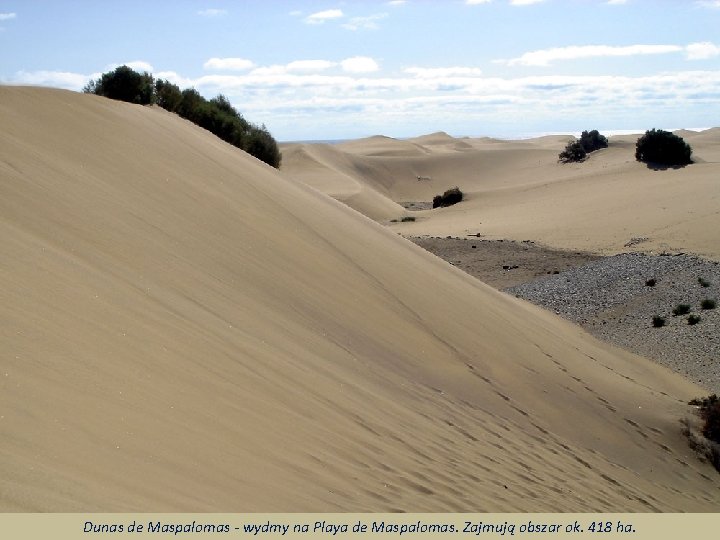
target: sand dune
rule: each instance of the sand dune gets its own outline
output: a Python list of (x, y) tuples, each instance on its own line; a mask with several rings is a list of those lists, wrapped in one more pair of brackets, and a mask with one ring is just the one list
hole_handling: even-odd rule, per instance
[[(687, 413), (686, 401), (702, 392), (698, 387), (644, 359), (610, 348), (556, 317), (483, 285), (344, 205), (278, 173), (199, 128), (165, 112), (69, 92), (23, 88), (0, 88), (0, 197), (2, 360), (0, 375), (0, 509), (6, 511), (341, 511), (495, 511), (715, 511), (720, 503), (720, 478), (710, 465), (697, 461), (680, 433), (678, 419)], [(350, 180), (340, 176), (323, 180), (340, 193), (352, 192)], [(328, 156), (296, 150), (303, 163)]]
[[(456, 236), (480, 234), (490, 238), (530, 240), (553, 247), (607, 254), (639, 249), (650, 252), (682, 251), (720, 260), (720, 245), (714, 231), (720, 229), (718, 177), (720, 170), (720, 129), (681, 133), (693, 147), (695, 164), (682, 169), (652, 170), (634, 160), (635, 143), (639, 135), (611, 136), (611, 146), (594, 154), (583, 164), (559, 164), (556, 157), (570, 136), (555, 135), (520, 141), (488, 141), (484, 139), (453, 139), (446, 134), (435, 134), (411, 140), (427, 149), (426, 155), (413, 156), (385, 154), (362, 157), (364, 166), (356, 166), (355, 180), (376, 190), (379, 183), (385, 190), (377, 190), (394, 201), (425, 201), (453, 186), (459, 186), (467, 196), (467, 201), (454, 207), (416, 213), (417, 222), (392, 225), (396, 231), (409, 235)], [(325, 175), (338, 168), (335, 161), (327, 161)], [(641, 245), (625, 246), (634, 238), (647, 239)], [(463, 151), (448, 151), (452, 143), (463, 145)], [(292, 177), (294, 163), (283, 168)], [(430, 177), (429, 181), (417, 182), (418, 176)]]

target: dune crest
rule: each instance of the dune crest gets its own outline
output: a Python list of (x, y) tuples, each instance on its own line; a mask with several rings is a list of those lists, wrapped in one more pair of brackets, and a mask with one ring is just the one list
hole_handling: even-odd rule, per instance
[[(0, 87), (0, 212), (3, 365), (0, 371), (0, 509), (7, 511), (462, 511), (715, 511), (718, 507), (720, 478), (710, 465), (695, 460), (677, 423), (700, 388), (650, 362), (602, 344), (558, 318), (483, 285), (347, 207), (283, 175), (188, 122), (156, 110), (64, 91)], [(341, 177), (332, 188), (351, 191)]]
[[(586, 162), (579, 164), (559, 164), (558, 154), (572, 137), (568, 135), (552, 135), (516, 141), (477, 139), (455, 139), (442, 132), (407, 140), (427, 151), (422, 155), (394, 153), (395, 144), (376, 137), (371, 145), (366, 142), (346, 143), (346, 148), (352, 147), (356, 166), (348, 174), (355, 180), (395, 202), (427, 202), (450, 187), (458, 186), (467, 196), (464, 204), (443, 209), (417, 212), (415, 222), (394, 224), (393, 229), (406, 235), (459, 236), (479, 234), (492, 239), (530, 240), (555, 248), (613, 254), (628, 251), (627, 243), (638, 237), (649, 239), (638, 249), (648, 252), (687, 252), (720, 261), (720, 246), (713, 231), (720, 229), (720, 216), (714, 196), (720, 171), (720, 141), (718, 128), (697, 132), (684, 130), (682, 134), (692, 146), (695, 163), (684, 168), (658, 171), (634, 160), (635, 144), (640, 134), (610, 136), (610, 147), (593, 153)], [(321, 169), (315, 170), (315, 183), (341, 166), (343, 146), (337, 158), (326, 161), (324, 174)], [(289, 178), (294, 176), (294, 162), (282, 167)], [(372, 155), (363, 155), (362, 147), (372, 147)], [(377, 219), (377, 215), (364, 208), (363, 213)], [(418, 176), (430, 181), (417, 182)]]

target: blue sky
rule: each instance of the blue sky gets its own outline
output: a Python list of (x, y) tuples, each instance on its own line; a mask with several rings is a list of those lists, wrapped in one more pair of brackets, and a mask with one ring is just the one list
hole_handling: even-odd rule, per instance
[(182, 0), (178, 1), (0, 0), (0, 82), (7, 84), (36, 84), (78, 90), (90, 79), (123, 63), (186, 87), (193, 86), (209, 98), (222, 92), (252, 122), (265, 123), (278, 140), (339, 139), (381, 134), (403, 138), (441, 130), (453, 135), (515, 137), (545, 132), (575, 132), (584, 129), (615, 130), (720, 126), (720, 0), (372, 0), (360, 1)]

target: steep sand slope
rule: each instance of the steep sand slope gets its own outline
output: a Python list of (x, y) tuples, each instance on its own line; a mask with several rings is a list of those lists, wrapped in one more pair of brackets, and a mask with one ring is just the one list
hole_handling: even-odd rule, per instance
[(304, 183), (343, 202), (374, 220), (385, 220), (396, 217), (404, 213), (403, 208), (391, 200), (388, 193), (379, 186), (373, 186), (361, 180), (369, 173), (355, 156), (341, 152), (334, 147), (326, 144), (290, 144), (281, 146), (284, 171), (290, 171), (285, 175), (291, 180)]
[(716, 510), (720, 501), (720, 476), (692, 456), (677, 426), (686, 400), (701, 393), (697, 387), (641, 358), (608, 348), (562, 320), (485, 286), (334, 200), (296, 183), (196, 127), (165, 112), (69, 92), (0, 87), (0, 198), (2, 363), (0, 373), (0, 509), (4, 510), (126, 511), (521, 510)]
[[(714, 231), (720, 230), (720, 213), (717, 209), (720, 202), (720, 129), (681, 133), (693, 147), (696, 163), (683, 169), (652, 170), (634, 160), (634, 149), (638, 135), (613, 137), (610, 148), (593, 153), (589, 160), (581, 164), (559, 164), (556, 158), (569, 136), (549, 136), (531, 140), (506, 142), (484, 139), (454, 139), (442, 133), (413, 139), (412, 143), (428, 150), (423, 156), (381, 154), (376, 140), (371, 153), (362, 156), (358, 147), (354, 147), (354, 159), (364, 159), (363, 167), (356, 166), (353, 178), (397, 201), (427, 201), (450, 187), (459, 186), (467, 196), (464, 203), (450, 208), (416, 213), (417, 222), (394, 225), (395, 230), (408, 235), (431, 235), (435, 236), (481, 234), (490, 238), (529, 239), (558, 248), (579, 249), (606, 254), (627, 251), (627, 244), (634, 238), (648, 238), (632, 248), (648, 251), (685, 251), (720, 260), (720, 244)], [(327, 161), (325, 175), (338, 167), (335, 161)], [(430, 177), (430, 181), (417, 181), (416, 176)], [(292, 177), (292, 163), (284, 171)], [(318, 169), (316, 179), (324, 176)]]

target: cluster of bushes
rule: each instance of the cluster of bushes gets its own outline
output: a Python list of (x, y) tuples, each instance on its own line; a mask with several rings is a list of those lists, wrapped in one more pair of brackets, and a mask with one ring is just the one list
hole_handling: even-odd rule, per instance
[(450, 206), (455, 204), (461, 202), (463, 198), (463, 194), (457, 186), (446, 191), (441, 195), (437, 195), (433, 198), (432, 205), (433, 208), (444, 207)]
[(276, 141), (264, 126), (258, 126), (250, 123), (233, 107), (225, 96), (220, 95), (208, 101), (194, 89), (181, 90), (178, 86), (162, 79), (155, 80), (150, 73), (139, 73), (126, 66), (120, 66), (114, 70), (87, 84), (83, 91), (117, 100), (144, 105), (155, 104), (186, 119), (206, 129), (227, 142), (247, 152), (255, 157), (276, 168), (280, 165), (281, 155)]
[[(636, 141), (635, 160), (654, 166), (682, 166), (692, 163), (691, 157), (692, 153), (691, 147), (679, 136), (667, 131), (653, 129), (648, 131)], [(596, 130), (582, 132), (580, 139), (568, 142), (565, 148), (559, 155), (559, 161), (565, 163), (584, 161), (589, 153), (599, 149), (608, 147), (608, 140)]]
[[(698, 315), (690, 313), (692, 308), (690, 304), (678, 304), (672, 311), (672, 315), (676, 317), (690, 314), (688, 317), (687, 321), (689, 325), (694, 325), (701, 322), (701, 317)], [(702, 310), (711, 310), (716, 308), (716, 300), (712, 299), (705, 299), (701, 301), (700, 306)], [(658, 315), (652, 316), (652, 326), (657, 328), (665, 326), (666, 321), (664, 318)]]
[(583, 131), (579, 139), (568, 142), (564, 150), (559, 155), (559, 160), (564, 163), (573, 162), (580, 162), (586, 160), (587, 154), (599, 149), (608, 147), (608, 141), (606, 137), (602, 135), (596, 130), (590, 131)]

